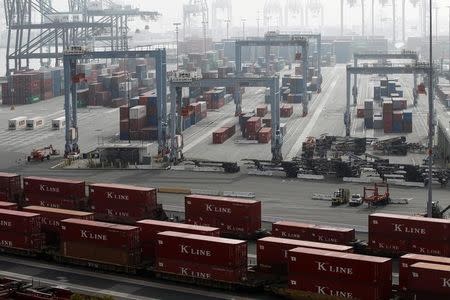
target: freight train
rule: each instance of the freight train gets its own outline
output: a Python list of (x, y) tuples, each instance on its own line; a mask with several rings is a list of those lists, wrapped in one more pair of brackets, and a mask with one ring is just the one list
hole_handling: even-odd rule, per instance
[[(355, 230), (351, 228), (337, 228), (312, 224), (280, 221), (273, 224), (271, 236), (256, 239), (256, 265), (249, 265), (247, 239), (254, 239), (261, 226), (261, 201), (208, 196), (190, 195), (185, 196), (185, 224), (159, 220), (156, 189), (112, 184), (92, 184), (86, 187), (85, 182), (35, 177), (23, 177), (23, 184), (19, 175), (0, 173), (0, 197), (8, 202), (0, 203), (0, 252), (49, 259), (57, 262), (116, 272), (154, 276), (169, 280), (224, 289), (266, 291), (296, 299), (429, 299), (450, 299), (450, 220), (385, 214), (373, 214), (369, 216), (369, 240), (367, 244), (355, 240)], [(392, 285), (392, 270), (397, 262), (389, 257), (399, 257), (399, 284)]]

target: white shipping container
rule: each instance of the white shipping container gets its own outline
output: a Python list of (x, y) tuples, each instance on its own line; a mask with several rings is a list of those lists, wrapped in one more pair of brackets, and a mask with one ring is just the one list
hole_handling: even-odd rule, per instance
[(54, 119), (52, 120), (51, 125), (53, 130), (59, 130), (65, 127), (66, 123), (66, 121), (65, 117), (59, 117), (61, 118)]
[(206, 111), (207, 109), (207, 103), (204, 101), (200, 101), (197, 103), (200, 103), (201, 111), (202, 112)]
[(8, 120), (8, 129), (11, 130), (21, 129), (26, 127), (26, 123), (27, 117), (23, 116), (21, 116)]
[(137, 106), (130, 108), (130, 119), (135, 119), (135, 120), (144, 118), (146, 115), (146, 106), (140, 105), (138, 106)]
[(33, 117), (35, 118), (27, 119), (26, 122), (26, 128), (27, 130), (31, 130), (43, 127), (45, 123), (43, 117)]

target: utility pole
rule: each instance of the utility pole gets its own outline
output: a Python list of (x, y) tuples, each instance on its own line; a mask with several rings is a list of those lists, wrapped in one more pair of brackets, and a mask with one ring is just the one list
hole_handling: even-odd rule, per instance
[(435, 12), (435, 38), (437, 42), (438, 40), (438, 7), (435, 7), (433, 8)]
[(179, 68), (179, 26), (182, 24), (178, 22), (172, 24), (175, 26), (176, 38), (176, 58), (177, 72)]
[(434, 120), (433, 116), (434, 114), (433, 91), (433, 69), (432, 46), (432, 0), (429, 0), (429, 12), (430, 16), (429, 33), (429, 62), (430, 66), (429, 73), (429, 87), (428, 91), (429, 111), (429, 116), (428, 149), (428, 192), (427, 211), (427, 215), (430, 219), (432, 216), (432, 183), (433, 173), (432, 169), (433, 163), (433, 150)]
[(371, 17), (372, 27), (372, 37), (374, 37), (374, 15), (375, 17), (374, 10), (375, 8), (374, 4), (375, 0), (372, 0), (371, 15), (372, 13)]
[(406, 0), (402, 0), (402, 41), (404, 42), (406, 41), (405, 32), (405, 10)]
[(204, 48), (204, 53), (208, 52), (207, 51), (207, 31), (208, 21), (202, 21), (203, 29)]
[(260, 16), (260, 11), (258, 11), (257, 14), (257, 20), (256, 18), (257, 24), (257, 37), (259, 37), (260, 33), (260, 19), (261, 21)]
[(450, 6), (448, 6), (449, 10), (449, 34), (448, 32), (449, 36), (449, 42), (448, 40), (449, 44), (449, 57), (448, 55), (449, 63), (449, 67), (450, 65)]
[(365, 32), (365, 14), (364, 7), (365, 9), (364, 4), (364, 0), (361, 0), (362, 10), (362, 35), (364, 38)]
[(227, 19), (223, 21), (227, 22), (226, 23), (226, 38), (228, 41), (229, 37), (229, 25), (231, 21), (230, 19)]
[(245, 39), (245, 25), (246, 19), (244, 18), (241, 19), (242, 25), (242, 31), (243, 39)]
[(396, 40), (396, 10), (395, 1), (397, 0), (392, 0), (393, 16), (393, 41), (395, 44)]
[(344, 30), (343, 22), (345, 21), (343, 21), (344, 15), (344, 0), (341, 0), (341, 22), (340, 35), (343, 36)]

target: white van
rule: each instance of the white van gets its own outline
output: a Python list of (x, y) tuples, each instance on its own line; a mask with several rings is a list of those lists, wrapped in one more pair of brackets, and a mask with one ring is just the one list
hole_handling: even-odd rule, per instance
[(8, 120), (8, 129), (11, 130), (22, 129), (26, 127), (26, 123), (27, 117), (23, 116), (21, 116)]
[(59, 117), (61, 118), (54, 119), (52, 120), (51, 125), (53, 130), (59, 130), (65, 127), (66, 123), (66, 118), (64, 117)]
[(35, 118), (27, 119), (26, 122), (26, 128), (27, 130), (31, 130), (43, 127), (44, 125), (44, 118), (40, 117), (33, 117)]

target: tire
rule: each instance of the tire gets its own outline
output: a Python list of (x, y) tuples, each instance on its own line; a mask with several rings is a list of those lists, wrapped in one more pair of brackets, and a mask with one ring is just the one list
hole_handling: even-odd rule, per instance
[(50, 160), (50, 155), (48, 155), (46, 156), (47, 160)]
[(28, 163), (29, 162), (31, 161), (31, 157), (29, 155), (27, 158)]

